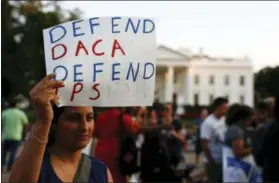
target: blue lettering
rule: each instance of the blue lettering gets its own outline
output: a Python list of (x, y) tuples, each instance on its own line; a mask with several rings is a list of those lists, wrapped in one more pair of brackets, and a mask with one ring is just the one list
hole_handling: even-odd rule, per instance
[(140, 23), (140, 19), (138, 20), (137, 21), (137, 26), (135, 29), (133, 22), (131, 18), (129, 18), (127, 23), (126, 26), (125, 32), (128, 32), (129, 26), (130, 24), (132, 28), (134, 33), (136, 34), (138, 31)]
[(112, 17), (111, 22), (112, 20), (112, 33), (121, 33), (119, 32), (121, 31), (117, 30), (118, 31), (114, 30), (114, 27), (117, 27), (118, 25), (119, 24), (115, 24), (114, 20), (121, 19), (121, 17)]
[[(148, 19), (144, 19), (143, 24), (143, 33), (149, 33), (153, 32), (155, 28), (155, 24), (152, 20)], [(151, 23), (151, 25), (147, 25), (147, 23)], [(149, 29), (150, 30), (147, 30), (147, 26)]]
[(91, 34), (94, 34), (94, 28), (93, 30), (94, 26), (96, 26), (101, 25), (99, 23), (95, 23), (91, 21), (98, 20), (100, 19), (97, 17), (94, 18), (90, 18), (89, 21), (91, 32)]
[[(146, 64), (145, 62), (144, 69), (143, 79), (150, 79), (154, 74), (155, 68), (153, 64), (149, 62), (147, 62)], [(151, 72), (150, 76), (146, 76), (146, 73), (147, 67), (149, 64), (152, 68), (152, 74)]]
[(132, 72), (133, 81), (135, 82), (136, 81), (139, 70), (140, 63), (138, 62), (137, 64), (136, 73), (134, 73), (133, 65), (134, 64), (130, 63), (126, 78), (126, 80), (128, 80), (130, 75), (130, 72)]
[[(66, 34), (67, 31), (66, 30), (62, 25), (58, 25), (54, 27), (49, 31), (50, 41), (52, 44), (57, 42), (63, 38)], [(58, 38), (55, 40), (54, 40), (52, 32), (57, 29), (58, 28), (59, 28), (63, 31), (63, 35), (62, 35)]]
[(96, 80), (96, 73), (100, 72), (99, 73), (104, 71), (100, 69), (101, 70), (97, 70), (97, 68), (95, 67), (100, 66), (105, 64), (103, 63), (96, 63), (94, 64), (93, 65), (93, 82), (97, 81)]
[[(56, 73), (56, 77), (57, 77), (58, 74), (57, 73), (63, 73), (60, 71), (56, 73), (56, 71), (57, 69), (63, 69), (64, 70), (64, 78), (63, 79), (58, 78), (59, 80), (64, 81), (65, 81), (68, 75), (68, 71), (67, 68), (64, 66), (63, 65), (59, 65), (57, 66), (53, 69), (53, 73)], [(59, 77), (61, 74), (59, 74)], [(57, 79), (57, 78), (54, 78)]]
[(115, 76), (116, 74), (120, 74), (120, 72), (119, 71), (115, 71), (115, 67), (118, 66), (120, 66), (120, 63), (116, 63), (112, 64), (112, 81), (119, 80), (120, 80), (120, 78)]
[(84, 20), (78, 20), (73, 22), (72, 23), (73, 29), (73, 33), (74, 37), (80, 36), (84, 35), (84, 33), (80, 33), (78, 35), (76, 31), (82, 27), (76, 27), (76, 23), (82, 22)]
[(74, 82), (81, 82), (84, 80), (82, 79), (78, 79), (77, 77), (78, 75), (82, 75), (82, 72), (77, 72), (77, 68), (80, 67), (82, 67), (82, 64), (78, 64), (73, 66), (74, 68)]

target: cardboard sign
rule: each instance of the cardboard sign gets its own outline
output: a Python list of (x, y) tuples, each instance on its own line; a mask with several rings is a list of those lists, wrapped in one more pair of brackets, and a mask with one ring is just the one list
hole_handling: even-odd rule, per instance
[(98, 106), (102, 107), (125, 106), (147, 106), (152, 105), (154, 96), (156, 67), (156, 45), (155, 24), (154, 20), (146, 18), (118, 17), (95, 17), (65, 23), (43, 30), (44, 40), (44, 46), (47, 74), (53, 73), (57, 74), (56, 79), (64, 81), (65, 87), (59, 89), (60, 99), (60, 106)]
[(233, 154), (232, 149), (229, 147), (224, 145), (223, 150), (223, 162), (222, 160), (223, 166), (223, 182), (249, 182), (258, 183), (263, 182), (262, 172), (260, 168), (256, 166), (253, 155), (252, 154), (247, 156), (242, 159), (236, 158)]

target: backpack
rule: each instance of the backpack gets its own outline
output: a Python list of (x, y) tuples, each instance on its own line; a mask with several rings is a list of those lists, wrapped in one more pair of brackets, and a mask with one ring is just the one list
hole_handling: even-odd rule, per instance
[(137, 163), (138, 157), (138, 149), (135, 142), (135, 137), (129, 134), (126, 130), (122, 122), (123, 117), (123, 113), (121, 113), (119, 117), (119, 126), (120, 130), (119, 141), (120, 148), (119, 153), (119, 165), (120, 173), (124, 176), (128, 175), (129, 176), (139, 171), (141, 169), (140, 168)]
[(146, 171), (150, 170), (154, 170), (158, 168), (166, 167), (170, 166), (170, 156), (167, 141), (168, 143), (168, 141), (165, 135), (164, 135), (159, 131), (154, 131), (145, 134), (145, 140), (142, 146), (141, 153), (141, 159), (142, 171), (146, 170)]

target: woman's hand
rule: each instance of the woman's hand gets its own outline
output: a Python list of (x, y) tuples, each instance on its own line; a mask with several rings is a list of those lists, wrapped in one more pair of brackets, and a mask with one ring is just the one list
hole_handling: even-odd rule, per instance
[(55, 74), (50, 74), (44, 78), (31, 90), (30, 95), (31, 101), (33, 105), (35, 111), (36, 119), (37, 122), (48, 123), (50, 124), (53, 118), (52, 102), (56, 102), (60, 99), (59, 98), (56, 93), (57, 89), (64, 86), (63, 82), (61, 81), (53, 80), (55, 76)]

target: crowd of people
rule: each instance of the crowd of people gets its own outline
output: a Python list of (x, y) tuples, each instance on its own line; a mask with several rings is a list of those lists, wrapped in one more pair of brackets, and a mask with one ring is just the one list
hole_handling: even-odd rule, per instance
[[(240, 104), (233, 104), (228, 107), (228, 100), (222, 97), (215, 99), (211, 107), (211, 112), (209, 115), (206, 109), (202, 110), (201, 115), (196, 121), (197, 137), (195, 148), (196, 157), (196, 161), (198, 164), (200, 155), (204, 154), (204, 163), (208, 179), (211, 182), (228, 182), (227, 178), (222, 177), (226, 173), (228, 168), (224, 166), (224, 156), (223, 147), (228, 147), (232, 150), (232, 154), (237, 158), (246, 162), (249, 158), (249, 163), (256, 167), (262, 176), (261, 180), (253, 181), (251, 182), (278, 182), (279, 179), (277, 167), (278, 163), (278, 148), (276, 148), (276, 139), (278, 139), (279, 101), (274, 99), (267, 101), (262, 101), (258, 103), (254, 109), (248, 106)], [(234, 178), (235, 182), (241, 182), (240, 177)]]
[[(119, 107), (107, 108), (96, 116), (92, 106), (80, 107), (76, 106), (68, 107), (56, 107), (59, 97), (56, 92), (56, 89), (63, 86), (63, 82), (54, 80), (55, 75), (51, 74), (42, 79), (30, 92), (30, 98), (34, 108), (36, 119), (23, 143), (23, 148), (18, 158), (15, 161), (15, 154), (22, 141), (22, 134), (28, 123), (28, 119), (24, 113), (15, 107), (15, 103), (2, 113), (3, 136), (2, 151), (2, 171), (5, 164), (7, 153), (10, 153), (7, 170), (11, 172), (9, 182), (87, 182), (93, 183), (112, 182), (130, 182), (132, 176), (136, 175), (139, 182), (181, 182), (186, 179), (192, 181), (190, 174), (196, 165), (190, 165), (185, 161), (184, 152), (187, 147), (188, 136), (180, 118), (175, 114), (176, 104), (161, 104), (157, 99), (152, 107)], [(230, 147), (237, 158), (242, 159), (251, 155), (255, 161), (255, 166), (264, 171), (264, 181), (270, 182), (279, 181), (276, 172), (278, 161), (278, 152), (276, 148), (274, 139), (278, 138), (278, 101), (269, 103), (264, 101), (257, 105), (255, 110), (246, 105), (238, 104), (229, 105), (229, 100), (218, 96), (213, 102), (209, 110), (203, 109), (199, 118), (195, 121), (196, 127), (196, 139), (195, 144), (196, 164), (200, 164), (200, 158), (202, 154), (208, 182), (222, 182), (224, 169), (223, 164), (222, 146)], [(93, 156), (84, 154), (82, 150), (87, 147), (92, 137), (97, 139), (96, 145), (92, 150)]]

